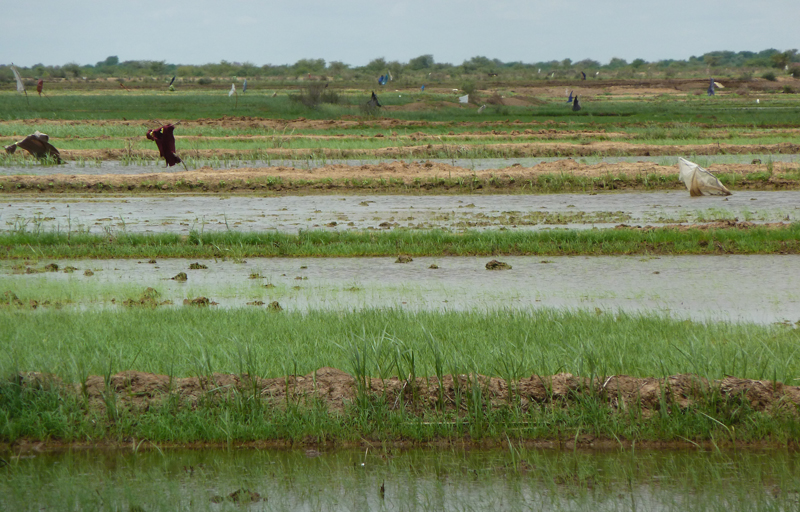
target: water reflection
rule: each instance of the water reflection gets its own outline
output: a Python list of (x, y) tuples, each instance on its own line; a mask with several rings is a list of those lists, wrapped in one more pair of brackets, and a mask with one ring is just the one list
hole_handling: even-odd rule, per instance
[(336, 510), (649, 510), (653, 511), (692, 510), (793, 510), (797, 505), (800, 478), (797, 453), (778, 450), (728, 452), (621, 450), (592, 452), (528, 449), (515, 443), (511, 449), (473, 450), (460, 448), (402, 450), (376, 447), (364, 450), (199, 450), (80, 451), (12, 459), (0, 471), (0, 507), (6, 510), (70, 509), (75, 510), (289, 510), (297, 511)]

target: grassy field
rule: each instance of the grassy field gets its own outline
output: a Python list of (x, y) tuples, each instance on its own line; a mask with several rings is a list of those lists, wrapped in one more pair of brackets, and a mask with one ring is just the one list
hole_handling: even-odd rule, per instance
[(543, 310), (535, 312), (409, 313), (395, 310), (296, 314), (243, 310), (221, 312), (187, 307), (176, 311), (141, 309), (116, 312), (0, 311), (0, 327), (8, 340), (0, 366), (0, 374), (9, 375), (33, 369), (58, 375), (69, 382), (86, 382), (88, 375), (100, 375), (108, 381), (115, 371), (132, 369), (168, 375), (171, 380), (186, 376), (210, 377), (217, 372), (265, 378), (302, 375), (327, 365), (342, 368), (357, 379), (424, 376), (465, 375), (469, 384), (455, 394), (455, 409), (419, 408), (412, 394), (401, 405), (385, 396), (360, 392), (336, 414), (310, 396), (266, 401), (254, 390), (221, 394), (211, 389), (191, 406), (168, 398), (144, 411), (124, 407), (117, 392), (105, 391), (103, 408), (76, 392), (22, 385), (13, 377), (0, 384), (0, 438), (11, 441), (21, 437), (70, 441), (103, 440), (113, 443), (131, 437), (160, 442), (209, 442), (241, 443), (260, 439), (352, 442), (361, 439), (427, 442), (442, 438), (503, 440), (509, 435), (521, 439), (575, 440), (582, 433), (608, 440), (784, 444), (800, 435), (800, 423), (792, 412), (765, 414), (752, 409), (740, 399), (725, 398), (713, 391), (686, 407), (665, 403), (657, 414), (646, 414), (633, 403), (615, 412), (600, 396), (578, 393), (566, 403), (523, 406), (512, 398), (506, 406), (493, 405), (476, 375), (498, 376), (511, 383), (530, 375), (551, 375), (563, 371), (601, 380), (611, 375), (668, 376), (687, 372), (710, 380), (734, 374), (777, 382), (793, 382), (800, 371), (797, 329), (733, 324), (702, 324), (649, 315), (605, 314)]
[(366, 373), (375, 377), (403, 374), (403, 363), (392, 360), (398, 352), (415, 354), (416, 375), (436, 375), (436, 359), (440, 357), (446, 373), (476, 372), (502, 378), (509, 367), (514, 369), (514, 378), (535, 374), (550, 375), (564, 371), (583, 376), (609, 375), (662, 376), (691, 372), (713, 380), (728, 375), (793, 383), (800, 374), (800, 359), (797, 354), (800, 331), (791, 328), (730, 324), (704, 324), (655, 316), (546, 310), (530, 312), (496, 310), (484, 312), (414, 313), (392, 310), (370, 310), (349, 312), (269, 313), (254, 309), (215, 310), (192, 308), (165, 309), (139, 308), (111, 311), (30, 311), (2, 307), (0, 321), (5, 340), (0, 374), (7, 375), (20, 371), (45, 371), (79, 383), (89, 376), (132, 369), (178, 377), (209, 375), (215, 372), (259, 375), (264, 378), (307, 373), (327, 365), (354, 373), (352, 353), (366, 350)]
[[(514, 312), (498, 309), (468, 313), (409, 313), (392, 310), (293, 313), (246, 309), (171, 308), (88, 311), (24, 307), (5, 294), (0, 309), (0, 441), (36, 440), (72, 442), (148, 440), (159, 443), (209, 442), (233, 444), (262, 440), (307, 443), (327, 442), (396, 441), (547, 439), (563, 444), (586, 435), (606, 440), (727, 444), (763, 442), (785, 446), (800, 438), (800, 422), (792, 405), (766, 413), (745, 400), (711, 392), (689, 406), (666, 402), (653, 411), (614, 406), (594, 395), (576, 393), (559, 402), (492, 407), (477, 375), (500, 377), (511, 383), (525, 375), (569, 372), (588, 379), (625, 374), (652, 378), (686, 373), (710, 380), (733, 376), (795, 385), (800, 373), (796, 352), (799, 331), (790, 327), (680, 321), (652, 315), (559, 311)], [(178, 150), (192, 166), (335, 158), (511, 158), (530, 155), (595, 158), (611, 155), (795, 154), (800, 100), (795, 93), (728, 89), (711, 99), (695, 91), (597, 89), (582, 95), (583, 109), (574, 113), (562, 97), (564, 84), (534, 88), (481, 91), (477, 104), (458, 106), (456, 91), (381, 91), (382, 110), (365, 110), (369, 90), (341, 88), (339, 103), (308, 107), (289, 98), (298, 90), (287, 87), (229, 98), (225, 91), (54, 90), (43, 99), (0, 92), (0, 143), (9, 144), (37, 129), (49, 133), (53, 142), (81, 166), (99, 165), (104, 159), (145, 166), (157, 161), (155, 147), (143, 133), (162, 122), (182, 120), (176, 131)], [(48, 260), (106, 258), (244, 258), (262, 256), (304, 257), (498, 255), (800, 254), (800, 226), (738, 228), (527, 232), (398, 230), (367, 232), (304, 231), (297, 235), (241, 232), (143, 235), (119, 232), (96, 235), (71, 231), (44, 232), (33, 220), (19, 219), (12, 232), (0, 234), (0, 260), (13, 260), (17, 272), (37, 271)], [(280, 194), (350, 191), (385, 193), (563, 192), (682, 187), (675, 175), (635, 168), (633, 174), (553, 172), (519, 179), (494, 175), (379, 178), (309, 176), (307, 180), (255, 175), (241, 183), (215, 175), (213, 184), (186, 176), (126, 178), (109, 187), (109, 178), (2, 177), (2, 193), (112, 193), (114, 197), (152, 192)], [(85, 383), (88, 376), (97, 374), (108, 383), (117, 371), (136, 370), (175, 377), (211, 377), (215, 372), (282, 378), (310, 373), (325, 365), (349, 372), (355, 379), (422, 376), (466, 375), (469, 384), (449, 407), (423, 409), (362, 391), (335, 413), (313, 397), (274, 402), (240, 392), (204, 394), (191, 404), (169, 397), (144, 411), (121, 407), (124, 392), (104, 391), (100, 403), (84, 392), (24, 384), (17, 374), (29, 371), (51, 373), (71, 383)], [(795, 188), (799, 172), (790, 161), (777, 172), (770, 158), (719, 176), (730, 187)], [(20, 155), (0, 156), (0, 165), (22, 173), (40, 163)], [(495, 100), (479, 113), (479, 104)], [(22, 290), (23, 299), (36, 290)]]
[(0, 258), (22, 260), (99, 258), (229, 258), (234, 260), (249, 257), (364, 257), (408, 255), (414, 256), (535, 255), (726, 254), (800, 254), (800, 224), (795, 223), (776, 228), (769, 227), (700, 229), (604, 230), (508, 231), (471, 231), (456, 233), (440, 230), (421, 231), (408, 229), (370, 232), (347, 231), (339, 232), (316, 230), (294, 234), (271, 232), (193, 232), (188, 236), (176, 234), (138, 234), (122, 232), (109, 236), (97, 234), (27, 231), (27, 225), (22, 225), (20, 232), (0, 233)]

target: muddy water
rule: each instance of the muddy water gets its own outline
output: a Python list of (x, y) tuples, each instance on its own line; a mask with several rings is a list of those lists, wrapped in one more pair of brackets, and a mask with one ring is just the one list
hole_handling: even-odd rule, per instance
[[(126, 175), (181, 172), (181, 167), (166, 168), (162, 162), (154, 159), (139, 163), (131, 164), (115, 161), (70, 161), (58, 166), (43, 166), (32, 160), (26, 160), (24, 165), (0, 166), (0, 176), (18, 174), (41, 175), (61, 174), (74, 175), (89, 175), (112, 174)], [(300, 159), (252, 160), (226, 159), (202, 159), (196, 160), (189, 158), (186, 165), (191, 169), (207, 166), (217, 169), (234, 169), (248, 167), (293, 167), (303, 169), (313, 169), (328, 165), (341, 165), (356, 166), (397, 161), (416, 162), (420, 159), (322, 159), (318, 158)], [(526, 167), (532, 167), (541, 163), (563, 160), (563, 157), (539, 157), (535, 158), (425, 159), (424, 161), (447, 164), (477, 171), (506, 168), (516, 164)], [(691, 159), (703, 167), (712, 163), (721, 164), (748, 164), (757, 158), (763, 162), (797, 162), (800, 157), (796, 155), (785, 155), (752, 154), (748, 155), (732, 155), (696, 156)], [(676, 156), (619, 156), (617, 157), (583, 157), (575, 158), (577, 162), (592, 165), (603, 163), (634, 162), (650, 162), (660, 165), (670, 166), (678, 164)]]
[[(489, 271), (484, 268), (489, 257), (437, 257), (415, 258), (411, 263), (395, 263), (395, 258), (249, 259), (245, 262), (198, 260), (209, 268), (194, 271), (188, 267), (196, 260), (164, 259), (152, 264), (135, 260), (58, 261), (59, 268), (78, 267), (73, 273), (55, 272), (15, 275), (11, 262), (0, 262), (0, 291), (11, 290), (24, 300), (60, 300), (81, 308), (119, 307), (124, 300), (138, 298), (148, 286), (160, 292), (159, 300), (171, 300), (175, 307), (181, 307), (184, 300), (204, 296), (218, 303), (217, 307), (247, 307), (248, 302), (262, 301), (261, 308), (277, 300), (285, 310), (390, 308), (417, 310), (465, 310), (567, 308), (608, 311), (657, 312), (680, 318), (768, 323), (800, 321), (800, 256), (712, 256), (616, 257), (502, 257), (513, 269), (505, 271)], [(186, 283), (172, 280), (180, 271), (188, 274)], [(94, 276), (83, 275), (86, 269), (93, 270)]]
[(753, 192), (741, 191), (727, 198), (713, 197), (691, 198), (685, 190), (647, 193), (563, 194), (539, 195), (404, 196), (323, 196), (251, 197), (169, 195), (126, 197), (0, 196), (0, 230), (7, 231), (23, 227), (29, 230), (78, 230), (96, 233), (125, 231), (134, 232), (175, 232), (236, 230), (293, 232), (309, 229), (349, 230), (405, 228), (484, 229), (495, 228), (526, 229), (611, 227), (621, 223), (658, 225), (668, 223), (737, 219), (759, 222), (800, 220), (800, 191)]
[(513, 511), (518, 510), (646, 510), (651, 511), (732, 510), (792, 510), (796, 509), (800, 461), (796, 452), (776, 451), (724, 452), (642, 450), (593, 452), (528, 449), (500, 450), (398, 450), (388, 449), (324, 451), (308, 450), (146, 450), (147, 444), (141, 450), (73, 452), (54, 455), (34, 454), (12, 457), (0, 470), (0, 508), (4, 510), (289, 510), (293, 511), (430, 510), (444, 511), (477, 510)]

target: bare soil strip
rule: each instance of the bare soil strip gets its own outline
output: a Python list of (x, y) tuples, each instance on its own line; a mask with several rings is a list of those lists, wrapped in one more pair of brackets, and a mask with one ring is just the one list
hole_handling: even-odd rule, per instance
[[(518, 404), (523, 411), (537, 404), (557, 404), (566, 406), (582, 397), (595, 396), (617, 412), (635, 406), (646, 419), (663, 408), (675, 405), (684, 409), (707, 399), (715, 393), (725, 400), (735, 401), (756, 411), (771, 414), (782, 412), (796, 414), (800, 401), (800, 387), (766, 380), (751, 380), (732, 377), (711, 381), (694, 374), (681, 374), (663, 378), (614, 375), (591, 379), (566, 373), (548, 376), (533, 375), (510, 383), (504, 379), (479, 375), (443, 375), (441, 382), (435, 377), (419, 377), (411, 381), (394, 377), (384, 380), (367, 377), (360, 383), (368, 394), (384, 395), (391, 404), (403, 401), (404, 405), (419, 413), (442, 408), (455, 412), (459, 388), (462, 394), (472, 390), (476, 378), (488, 407), (506, 407), (512, 403)], [(189, 407), (208, 394), (223, 396), (229, 393), (254, 394), (278, 404), (312, 398), (322, 400), (330, 412), (341, 413), (347, 403), (356, 399), (359, 384), (351, 375), (334, 368), (324, 367), (303, 376), (288, 376), (269, 379), (254, 378), (244, 375), (215, 373), (209, 377), (172, 378), (168, 376), (127, 370), (109, 377), (108, 383), (116, 396), (117, 404), (133, 412), (144, 412), (174, 394)], [(34, 372), (18, 374), (18, 381), (22, 386), (49, 387), (76, 394), (84, 393), (93, 408), (103, 412), (107, 402), (106, 382), (104, 376), (89, 376), (85, 383), (67, 384), (55, 376)]]
[[(133, 175), (16, 175), (0, 177), (0, 189), (3, 193), (46, 192), (120, 192), (137, 191), (150, 192), (170, 191), (215, 192), (219, 191), (249, 193), (266, 190), (281, 193), (339, 193), (349, 190), (370, 190), (374, 192), (391, 192), (391, 187), (408, 186), (421, 190), (443, 191), (449, 188), (487, 191), (517, 189), (533, 191), (540, 179), (552, 176), (579, 178), (594, 181), (593, 188), (610, 190), (631, 189), (680, 189), (684, 185), (676, 179), (669, 180), (656, 178), (677, 178), (677, 166), (665, 166), (650, 162), (632, 162), (583, 164), (570, 159), (556, 161), (541, 163), (533, 167), (512, 166), (507, 168), (481, 171), (434, 162), (392, 162), (354, 166), (335, 164), (312, 169), (300, 169), (292, 167), (247, 167), (235, 169), (218, 169), (204, 167), (197, 170)], [(742, 188), (761, 190), (794, 189), (800, 187), (800, 180), (792, 176), (788, 178), (783, 174), (797, 170), (795, 164), (775, 162), (770, 175), (767, 164), (713, 164), (708, 167), (712, 172), (740, 176), (733, 189)], [(757, 179), (749, 177), (756, 173), (765, 174)]]
[[(262, 159), (268, 157), (278, 159), (315, 157), (376, 159), (399, 158), (462, 158), (469, 158), (471, 151), (489, 152), (507, 158), (538, 157), (592, 157), (615, 156), (678, 156), (699, 155), (800, 154), (800, 144), (785, 143), (773, 144), (719, 144), (655, 145), (608, 141), (588, 141), (581, 143), (555, 143), (539, 142), (469, 145), (439, 141), (434, 143), (405, 146), (392, 146), (375, 149), (297, 148), (266, 147), (255, 150), (211, 149), (178, 150), (181, 157), (208, 158), (252, 158), (256, 156)], [(82, 159), (115, 160), (126, 158), (139, 158), (158, 159), (158, 150), (130, 150), (122, 148), (61, 150), (62, 157), (68, 160)]]

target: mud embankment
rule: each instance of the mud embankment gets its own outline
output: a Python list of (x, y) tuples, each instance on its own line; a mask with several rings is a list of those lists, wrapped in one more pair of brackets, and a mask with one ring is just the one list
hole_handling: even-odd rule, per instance
[(368, 377), (358, 380), (339, 369), (324, 367), (303, 376), (288, 376), (269, 379), (255, 378), (245, 375), (215, 373), (211, 376), (180, 378), (127, 370), (109, 377), (91, 376), (83, 383), (65, 383), (55, 376), (36, 372), (20, 373), (16, 380), (22, 386), (56, 390), (86, 397), (93, 408), (104, 411), (111, 391), (118, 407), (144, 412), (170, 397), (178, 397), (185, 406), (192, 407), (202, 398), (212, 396), (223, 397), (233, 393), (254, 396), (279, 404), (302, 402), (308, 399), (322, 401), (332, 413), (341, 412), (348, 403), (355, 400), (359, 392), (384, 396), (388, 403), (400, 404), (417, 412), (466, 409), (466, 394), (473, 394), (478, 387), (486, 407), (506, 407), (513, 403), (524, 411), (533, 406), (551, 404), (567, 407), (579, 400), (595, 397), (617, 411), (635, 407), (646, 419), (665, 407), (688, 408), (713, 398), (736, 403), (756, 411), (771, 414), (782, 412), (796, 413), (800, 402), (800, 387), (766, 380), (751, 380), (732, 377), (711, 381), (693, 374), (681, 374), (663, 378), (614, 375), (591, 379), (566, 373), (548, 376), (535, 375), (510, 382), (504, 379), (474, 374), (444, 375), (440, 381), (437, 377), (421, 377), (410, 380), (393, 377), (385, 380)]

